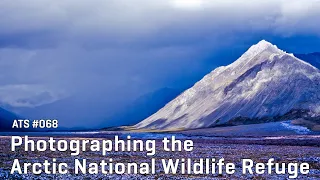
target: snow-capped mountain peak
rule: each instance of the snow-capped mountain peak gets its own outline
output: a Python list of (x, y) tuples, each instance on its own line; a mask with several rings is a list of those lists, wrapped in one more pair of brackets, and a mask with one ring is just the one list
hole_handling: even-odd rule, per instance
[(269, 48), (273, 48), (278, 49), (276, 45), (274, 45), (269, 42), (265, 40), (261, 40), (261, 41), (254, 45), (249, 48), (249, 51), (262, 51)]
[(269, 42), (265, 40), (262, 40), (256, 44), (251, 46), (245, 54), (249, 54), (251, 55), (259, 53), (266, 50), (273, 51), (278, 52), (276, 51), (284, 52), (279, 49), (278, 48), (277, 46), (272, 44)]
[(237, 60), (233, 63), (227, 66), (217, 68), (195, 84), (192, 88), (188, 89), (157, 112), (135, 126), (139, 128), (166, 129), (172, 129), (183, 128), (185, 129), (207, 127), (225, 124), (232, 124), (240, 119), (242, 121), (257, 123), (266, 119), (272, 119), (281, 117), (296, 110), (306, 112), (304, 116), (320, 117), (320, 74), (318, 69), (305, 62), (294, 57), (279, 49), (274, 45), (262, 39), (258, 44), (252, 46)]

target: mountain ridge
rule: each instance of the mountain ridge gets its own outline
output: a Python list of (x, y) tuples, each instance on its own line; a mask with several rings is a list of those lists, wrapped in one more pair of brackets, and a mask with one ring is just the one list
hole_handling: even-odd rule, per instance
[(1, 108), (0, 109), (0, 132), (3, 131), (19, 131), (19, 129), (12, 129), (12, 125), (14, 120), (19, 119), (20, 119), (19, 116), (5, 109)]
[[(258, 44), (252, 46), (237, 60), (230, 65), (217, 68), (205, 76), (192, 87), (184, 92), (161, 109), (156, 113), (134, 126), (138, 128), (163, 129), (183, 128), (187, 129), (208, 127), (225, 124), (237, 118), (258, 119), (283, 116), (291, 111), (298, 110), (305, 110), (318, 116), (320, 109), (319, 101), (320, 97), (318, 90), (320, 79), (320, 71), (312, 65), (297, 58), (293, 54), (289, 54), (279, 49), (274, 45), (262, 39)], [(307, 112), (302, 116), (308, 116)]]

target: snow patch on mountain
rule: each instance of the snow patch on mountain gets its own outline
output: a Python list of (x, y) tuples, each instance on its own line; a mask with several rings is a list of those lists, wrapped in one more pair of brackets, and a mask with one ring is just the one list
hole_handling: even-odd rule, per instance
[(299, 134), (307, 134), (311, 132), (308, 128), (302, 126), (294, 125), (291, 124), (290, 121), (284, 121), (286, 122), (281, 122), (281, 125), (286, 128), (294, 131)]

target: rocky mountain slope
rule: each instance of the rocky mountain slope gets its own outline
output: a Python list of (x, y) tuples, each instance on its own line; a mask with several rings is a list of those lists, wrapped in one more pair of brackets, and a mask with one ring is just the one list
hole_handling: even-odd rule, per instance
[(206, 76), (192, 87), (184, 92), (150, 117), (135, 125), (136, 128), (159, 129), (189, 129), (211, 127), (225, 125), (232, 125), (258, 123), (276, 121), (281, 119), (304, 118), (318, 121), (320, 113), (320, 71), (311, 65), (279, 49), (275, 45), (263, 40), (254, 45), (237, 60), (233, 63), (227, 66), (217, 68)]

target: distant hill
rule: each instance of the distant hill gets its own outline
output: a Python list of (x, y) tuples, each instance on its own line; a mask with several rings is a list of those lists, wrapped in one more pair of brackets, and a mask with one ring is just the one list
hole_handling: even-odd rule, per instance
[[(88, 99), (87, 97), (77, 96), (73, 96), (56, 101), (52, 103), (46, 104), (32, 108), (18, 108), (12, 109), (16, 112), (30, 119), (55, 119), (59, 120), (59, 127), (64, 127), (68, 129), (83, 129), (94, 128), (97, 124), (88, 123), (91, 119), (98, 120), (103, 120), (107, 116), (111, 115), (110, 111), (112, 111), (114, 107), (109, 107), (111, 108), (105, 109), (106, 105), (105, 101), (101, 101), (94, 99)], [(117, 109), (116, 104), (114, 109)]]
[[(115, 114), (108, 118), (108, 122), (112, 122), (112, 124), (123, 125), (133, 125), (148, 117), (164, 106), (173, 99), (181, 93), (181, 91), (175, 89), (169, 88), (163, 88), (158, 90), (144, 95), (140, 97), (130, 104)], [(102, 126), (109, 127), (107, 126), (109, 125), (105, 124)]]
[(11, 129), (13, 121), (13, 120), (18, 119), (19, 119), (19, 117), (13, 113), (1, 108), (0, 109), (0, 131), (9, 131), (13, 130)]

